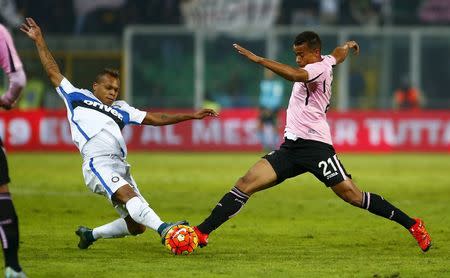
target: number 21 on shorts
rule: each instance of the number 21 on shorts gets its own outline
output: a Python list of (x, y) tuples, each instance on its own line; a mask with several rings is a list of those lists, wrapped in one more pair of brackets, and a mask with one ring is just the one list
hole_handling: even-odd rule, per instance
[[(326, 160), (323, 160), (318, 163), (318, 167), (323, 170), (323, 176), (329, 179), (339, 174), (338, 169), (341, 173), (343, 172), (336, 154), (332, 157), (330, 157)], [(343, 176), (345, 177), (344, 173)]]

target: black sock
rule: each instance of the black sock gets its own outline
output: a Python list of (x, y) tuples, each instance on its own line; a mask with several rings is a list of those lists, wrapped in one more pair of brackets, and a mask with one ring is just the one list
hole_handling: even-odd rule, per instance
[(236, 215), (247, 201), (249, 196), (241, 191), (237, 187), (233, 187), (231, 191), (224, 195), (223, 197), (216, 206), (211, 213), (209, 217), (204, 220), (199, 226), (198, 224), (198, 229), (203, 233), (209, 234), (210, 233), (232, 217)]
[(14, 206), (9, 193), (0, 193), (0, 236), (2, 243), (5, 261), (5, 266), (8, 266), (19, 272), (22, 271), (18, 261), (19, 233), (18, 228), (18, 219), (15, 211)]
[(399, 209), (394, 206), (387, 201), (382, 197), (376, 194), (367, 192), (363, 192), (363, 199), (362, 208), (366, 209), (375, 214), (383, 217), (389, 219), (398, 223), (407, 229), (408, 229), (415, 224), (415, 220), (411, 218)]

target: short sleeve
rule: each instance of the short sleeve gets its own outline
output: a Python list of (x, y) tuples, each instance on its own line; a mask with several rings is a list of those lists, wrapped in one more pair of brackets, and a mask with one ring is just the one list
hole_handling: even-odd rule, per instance
[(127, 103), (124, 101), (116, 101), (113, 105), (114, 108), (118, 108), (119, 109), (127, 114), (128, 114), (128, 123), (133, 124), (141, 124), (144, 119), (146, 116), (147, 112), (145, 111), (140, 110), (131, 106)]
[(308, 83), (316, 81), (320, 81), (320, 77), (323, 76), (324, 70), (323, 66), (321, 66), (321, 63), (312, 63), (314, 64), (309, 64), (304, 67), (304, 71), (305, 69), (308, 73), (308, 81), (305, 82)]
[(75, 87), (65, 78), (64, 77), (60, 84), (56, 89), (58, 90), (56, 91), (61, 91), (61, 93), (69, 94), (71, 93), (80, 91), (80, 89)]
[(325, 63), (326, 63), (331, 66), (335, 66), (336, 64), (336, 60), (334, 56), (330, 55), (327, 55), (323, 57)]

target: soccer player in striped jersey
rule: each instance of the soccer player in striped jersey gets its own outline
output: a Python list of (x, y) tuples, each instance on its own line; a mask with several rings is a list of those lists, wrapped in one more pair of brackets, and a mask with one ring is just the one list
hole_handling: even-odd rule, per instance
[[(26, 277), (19, 263), (18, 257), (19, 241), (18, 219), (9, 190), (8, 185), (10, 181), (6, 156), (2, 141), (0, 140), (0, 239), (2, 243), (5, 263), (5, 277)], [(0, 24), (0, 65), (9, 80), (8, 89), (0, 98), (0, 107), (7, 110), (12, 108), (19, 96), (26, 83), (26, 77), (24, 72), (22, 63), (15, 48), (12, 37), (6, 28)]]
[(203, 222), (194, 228), (199, 237), (199, 246), (205, 246), (208, 242), (209, 234), (230, 218), (238, 213), (252, 194), (276, 185), (289, 178), (308, 172), (313, 174), (328, 187), (332, 189), (340, 198), (354, 206), (367, 210), (372, 213), (394, 221), (409, 230), (424, 252), (428, 250), (431, 245), (431, 240), (421, 219), (413, 219), (379, 195), (361, 191), (352, 180), (350, 175), (346, 172), (333, 147), (330, 131), (326, 118), (326, 113), (329, 107), (331, 95), (331, 85), (333, 78), (333, 67), (343, 62), (352, 48), (358, 55), (359, 47), (355, 41), (349, 41), (338, 47), (329, 55), (321, 56), (321, 39), (315, 32), (306, 31), (296, 36), (293, 45), (293, 49), (298, 67), (294, 67), (261, 57), (234, 43), (235, 49), (242, 55), (251, 61), (261, 65), (293, 83), (293, 87), (287, 111), (287, 118), (284, 136), (285, 140), (278, 150), (269, 153), (251, 167), (243, 177), (239, 178), (230, 192), (224, 195), (212, 212)]
[(113, 238), (141, 234), (148, 228), (157, 231), (162, 238), (174, 224), (187, 224), (187, 222), (167, 223), (162, 221), (140, 193), (136, 183), (130, 173), (130, 166), (126, 161), (127, 149), (121, 131), (126, 124), (163, 126), (194, 119), (202, 119), (206, 117), (217, 115), (215, 111), (210, 109), (202, 109), (194, 113), (173, 114), (159, 113), (153, 113), (139, 110), (131, 106), (124, 101), (117, 100), (120, 84), (119, 76), (116, 71), (107, 69), (99, 73), (93, 84), (93, 92), (75, 87), (61, 74), (59, 69), (47, 46), (39, 27), (33, 19), (27, 18), (21, 29), (25, 33), (35, 42), (41, 62), (52, 83), (65, 103), (73, 141), (80, 151), (83, 158), (83, 173), (86, 184), (93, 192), (107, 197), (118, 212), (120, 217), (114, 221), (93, 229), (81, 226), (75, 232), (80, 238), (78, 247), (85, 250), (95, 241), (100, 238)]

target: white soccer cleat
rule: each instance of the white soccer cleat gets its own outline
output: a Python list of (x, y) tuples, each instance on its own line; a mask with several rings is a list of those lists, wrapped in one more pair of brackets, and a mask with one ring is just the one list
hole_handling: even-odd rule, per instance
[(13, 269), (10, 267), (6, 267), (5, 270), (5, 278), (27, 278), (26, 274), (22, 271), (21, 272), (17, 272)]

